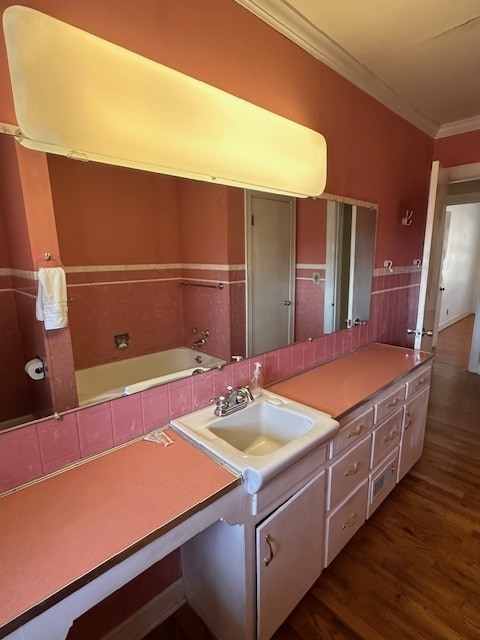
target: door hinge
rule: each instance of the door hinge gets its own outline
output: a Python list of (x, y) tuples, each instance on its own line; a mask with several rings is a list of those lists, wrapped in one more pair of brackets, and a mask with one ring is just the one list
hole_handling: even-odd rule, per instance
[(251, 226), (254, 226), (254, 216), (252, 213), (251, 218)]

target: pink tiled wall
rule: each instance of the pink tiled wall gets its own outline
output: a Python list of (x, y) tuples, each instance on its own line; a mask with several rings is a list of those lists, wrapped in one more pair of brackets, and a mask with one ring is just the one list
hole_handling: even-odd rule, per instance
[(66, 413), (59, 422), (52, 418), (0, 434), (0, 490), (7, 490), (73, 463), (105, 451), (167, 424), (169, 420), (207, 405), (210, 399), (223, 393), (227, 385), (244, 384), (252, 378), (253, 364), (257, 360), (263, 364), (265, 384), (270, 384), (317, 365), (322, 364), (374, 341), (387, 342), (404, 346), (412, 346), (412, 338), (406, 334), (406, 328), (411, 323), (418, 295), (419, 271), (411, 273), (398, 273), (374, 278), (371, 320), (368, 325), (353, 328), (280, 349), (208, 372), (120, 399)]
[[(295, 341), (302, 341), (306, 340), (310, 337), (323, 333), (324, 323), (325, 274), (325, 269), (301, 269), (297, 268), (296, 272), (295, 315)], [(313, 273), (317, 273), (320, 280), (316, 284), (313, 279)]]
[[(71, 329), (73, 352), (76, 368), (79, 369), (176, 347), (181, 344), (183, 335), (182, 294), (178, 279), (180, 274), (178, 269), (153, 269), (140, 271), (108, 271), (67, 274), (69, 305), (69, 322)], [(124, 333), (130, 334), (130, 347), (124, 351), (115, 349), (113, 336)]]
[[(75, 367), (79, 369), (173, 348), (183, 344), (189, 346), (207, 329), (211, 334), (203, 348), (206, 352), (229, 361), (232, 353), (245, 355), (245, 295), (244, 271), (203, 269), (199, 266), (194, 268), (156, 268), (128, 271), (106, 270), (67, 273), (69, 304), (69, 323), (71, 330)], [(114, 335), (128, 333), (130, 337), (130, 347), (125, 350), (114, 349)], [(225, 283), (223, 289), (200, 286), (184, 286), (180, 284), (182, 280), (203, 284)], [(190, 332), (195, 326), (199, 330), (196, 336)]]

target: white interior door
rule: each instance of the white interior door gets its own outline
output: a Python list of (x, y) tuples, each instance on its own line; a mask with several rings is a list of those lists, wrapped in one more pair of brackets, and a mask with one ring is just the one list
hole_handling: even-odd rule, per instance
[(295, 287), (295, 198), (251, 191), (246, 191), (247, 267), (247, 355), (249, 356), (285, 346), (293, 342), (294, 331)]
[(423, 254), (423, 258), (414, 346), (425, 351), (431, 351), (436, 342), (438, 331), (438, 324), (440, 308), (439, 300), (440, 286), (440, 279), (444, 233), (446, 205), (449, 178), (447, 170), (442, 169), (438, 161), (433, 161), (430, 183), (426, 225)]

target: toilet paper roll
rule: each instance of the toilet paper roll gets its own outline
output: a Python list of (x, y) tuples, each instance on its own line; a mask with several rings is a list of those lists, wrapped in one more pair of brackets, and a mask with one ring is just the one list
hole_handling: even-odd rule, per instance
[(44, 379), (45, 375), (44, 370), (44, 366), (42, 361), (40, 358), (36, 358), (29, 361), (25, 364), (25, 372), (34, 380), (39, 380)]

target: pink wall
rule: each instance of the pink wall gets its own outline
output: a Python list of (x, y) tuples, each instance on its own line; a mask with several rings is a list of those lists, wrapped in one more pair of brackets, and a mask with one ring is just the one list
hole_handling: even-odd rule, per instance
[(62, 259), (65, 265), (104, 265), (166, 263), (179, 262), (180, 256), (177, 210), (176, 180), (172, 177), (99, 164), (74, 162), (62, 157), (51, 155), (48, 159), (49, 175), (53, 198)]
[(435, 141), (433, 159), (438, 160), (444, 167), (448, 167), (479, 162), (480, 160), (480, 130), (475, 131), (439, 139)]

